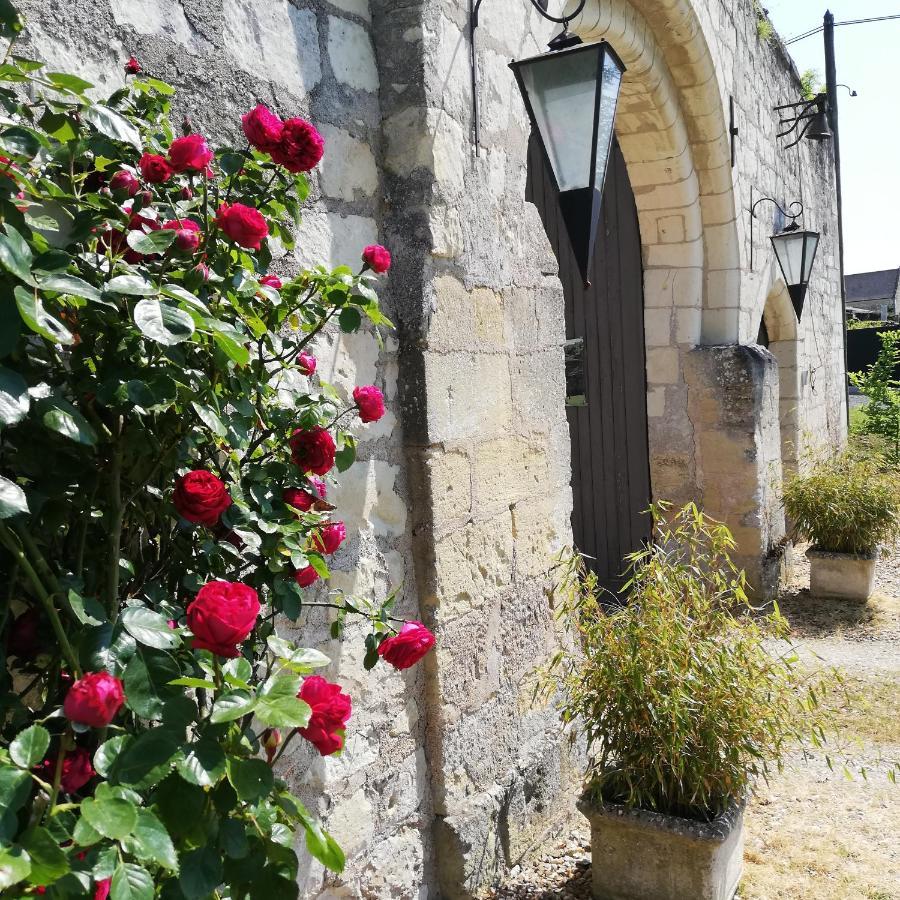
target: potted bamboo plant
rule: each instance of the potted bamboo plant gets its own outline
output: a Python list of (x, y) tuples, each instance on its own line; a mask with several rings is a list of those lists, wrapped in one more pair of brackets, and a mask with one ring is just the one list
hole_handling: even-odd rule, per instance
[(567, 568), (560, 615), (575, 632), (574, 649), (561, 651), (551, 663), (544, 684), (549, 692), (561, 691), (562, 720), (586, 740), (589, 764), (579, 808), (591, 823), (593, 897), (605, 900), (730, 900), (742, 874), (743, 806), (752, 782), (778, 768), (793, 743), (807, 739), (820, 743), (832, 716), (819, 705), (835, 676), (801, 670), (793, 652), (773, 657), (767, 648), (771, 639), (786, 639), (789, 626), (776, 610), (764, 616), (747, 604), (744, 576), (728, 557), (735, 544), (728, 529), (690, 505), (674, 513), (664, 505), (654, 506), (655, 543), (632, 556), (624, 603), (608, 603), (576, 560)]
[(798, 535), (808, 540), (811, 545), (806, 554), (810, 561), (810, 593), (816, 596), (866, 601), (872, 594), (879, 546), (894, 539), (900, 520), (900, 492), (896, 476), (879, 468), (879, 459), (847, 453), (835, 459), (819, 462), (807, 475), (798, 475), (787, 482), (784, 493), (785, 510)]

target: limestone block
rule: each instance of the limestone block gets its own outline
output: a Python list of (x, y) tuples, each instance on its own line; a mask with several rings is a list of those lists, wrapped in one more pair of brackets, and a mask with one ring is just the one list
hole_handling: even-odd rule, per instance
[(512, 511), (513, 534), (516, 542), (516, 563), (517, 573), (522, 577), (546, 577), (552, 568), (554, 557), (562, 548), (563, 528), (568, 523), (560, 523), (556, 517), (554, 505), (550, 498), (536, 497), (531, 500), (516, 503)]
[(544, 449), (520, 437), (508, 436), (481, 443), (474, 449), (473, 479), (476, 507), (479, 513), (504, 507), (508, 509), (514, 501), (527, 498), (540, 492), (547, 479), (547, 461)]
[(440, 189), (446, 197), (460, 196), (464, 191), (467, 155), (460, 152), (460, 148), (467, 145), (468, 138), (465, 129), (457, 121), (441, 111), (436, 111), (433, 117), (434, 124), (433, 145), (433, 170)]
[(352, 88), (377, 93), (379, 82), (373, 47), (368, 31), (360, 25), (345, 19), (329, 16), (328, 23), (328, 55), (332, 70), (337, 80)]
[(374, 835), (373, 807), (361, 788), (348, 799), (336, 805), (328, 820), (328, 829), (339, 843), (347, 856), (352, 856), (364, 848)]
[(242, 69), (266, 81), (276, 80), (294, 94), (302, 96), (309, 93), (321, 80), (321, 71), (315, 13), (307, 9), (299, 9), (286, 0), (236, 0), (223, 4), (223, 36), (226, 49)]
[(700, 340), (702, 317), (702, 312), (700, 308), (693, 309), (677, 309), (675, 313), (675, 341), (681, 345), (696, 345)]
[(430, 132), (430, 115), (418, 107), (409, 107), (385, 119), (382, 128), (382, 133), (385, 137), (386, 145), (384, 161), (387, 169), (397, 175), (408, 176), (418, 168), (433, 169), (434, 163), (432, 139)]
[(448, 275), (441, 275), (434, 279), (428, 330), (428, 342), (430, 347), (462, 350), (471, 347), (471, 337), (475, 330), (476, 318), (474, 296), (458, 279)]
[(321, 189), (325, 195), (349, 201), (355, 200), (357, 193), (367, 197), (373, 195), (378, 185), (378, 174), (374, 156), (370, 148), (364, 143), (354, 138), (346, 131), (323, 123), (318, 126), (325, 142), (326, 151), (319, 168)]
[(674, 384), (680, 379), (679, 354), (677, 348), (665, 347), (667, 348), (649, 348), (646, 353), (646, 370), (648, 383), (657, 385)]
[(647, 413), (650, 418), (662, 417), (665, 412), (665, 407), (666, 391), (664, 387), (649, 387), (647, 397)]
[(378, 242), (378, 230), (374, 219), (353, 215), (344, 216), (319, 209), (305, 209), (303, 215), (303, 220), (297, 231), (297, 247), (295, 254), (301, 264), (307, 266), (322, 264), (331, 268), (341, 264), (356, 266), (365, 246)]
[(120, 25), (127, 25), (140, 34), (161, 35), (187, 47), (193, 52), (201, 52), (208, 49), (208, 42), (195, 32), (186, 18), (181, 3), (176, 0), (110, 0), (111, 9), (116, 23)]
[(396, 536), (404, 533), (406, 524), (406, 502), (397, 492), (395, 484), (399, 471), (398, 467), (382, 460), (371, 459), (363, 461), (358, 461), (346, 471), (341, 473), (339, 482), (330, 491), (329, 500), (336, 505), (349, 531), (369, 530), (378, 536)]
[(332, 5), (347, 12), (358, 15), (370, 22), (371, 16), (369, 0), (330, 0)]
[(436, 450), (426, 451), (424, 460), (430, 484), (433, 513), (437, 526), (463, 518), (467, 519), (471, 516), (472, 498), (472, 479), (468, 454), (458, 451)]
[(647, 347), (655, 347), (668, 346), (671, 342), (671, 314), (668, 310), (658, 309), (646, 309), (644, 317), (645, 327), (645, 341)]
[(118, 38), (112, 39), (108, 45), (90, 47), (90, 53), (84, 46), (76, 46), (70, 40), (58, 39), (47, 31), (26, 29), (28, 42), (28, 56), (45, 61), (51, 71), (74, 72), (95, 86), (86, 93), (97, 99), (106, 97), (123, 86), (125, 81), (122, 59), (127, 59), (128, 54)]

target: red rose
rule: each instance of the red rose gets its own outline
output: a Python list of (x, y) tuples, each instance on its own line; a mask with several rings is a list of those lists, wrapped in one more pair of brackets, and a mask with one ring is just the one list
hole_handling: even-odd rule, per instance
[(218, 227), (231, 239), (240, 246), (251, 249), (259, 249), (261, 242), (269, 233), (268, 225), (264, 217), (255, 209), (239, 203), (229, 205), (223, 203), (220, 207), (215, 221)]
[(385, 407), (382, 393), (375, 385), (357, 386), (353, 392), (353, 397), (358, 408), (361, 421), (367, 423), (378, 421), (385, 414)]
[(262, 152), (269, 153), (278, 146), (281, 140), (284, 124), (280, 118), (269, 110), (266, 106), (260, 104), (241, 117), (243, 131), (251, 145)]
[(317, 572), (310, 564), (304, 568), (296, 571), (294, 575), (295, 581), (302, 589), (310, 586), (321, 577)]
[(303, 512), (308, 512), (311, 508), (316, 499), (309, 493), (299, 488), (288, 488), (283, 491), (282, 496), (283, 501), (288, 505)]
[(28, 608), (12, 622), (8, 635), (7, 654), (18, 657), (20, 661), (28, 661), (33, 659), (39, 651), (41, 644), (39, 630), (41, 619), (39, 612), (33, 608)]
[(335, 552), (346, 538), (346, 529), (343, 522), (333, 522), (321, 526), (318, 532), (312, 537), (312, 546), (318, 553), (331, 554)]
[(324, 141), (317, 129), (311, 123), (299, 118), (292, 118), (283, 122), (281, 137), (277, 145), (272, 148), (270, 152), (272, 159), (294, 173), (309, 171), (320, 161), (324, 151)]
[(137, 193), (140, 188), (140, 182), (131, 172), (124, 170), (118, 170), (112, 176), (109, 183), (110, 189), (114, 192), (122, 192), (128, 196), (132, 197)]
[(63, 706), (64, 715), (73, 722), (93, 727), (105, 727), (112, 721), (124, 703), (125, 699), (121, 681), (107, 672), (103, 671), (87, 674), (73, 683), (66, 696)]
[(391, 265), (391, 256), (389, 251), (381, 245), (370, 245), (365, 248), (363, 252), (362, 257), (365, 267), (372, 269), (375, 273), (380, 274), (387, 272)]
[(176, 172), (183, 172), (192, 171), (203, 172), (213, 157), (213, 153), (203, 136), (198, 134), (190, 134), (173, 140), (169, 148), (168, 156), (172, 169)]
[(352, 711), (351, 696), (342, 692), (340, 685), (329, 682), (320, 676), (313, 675), (305, 678), (297, 696), (309, 705), (312, 711), (308, 726), (297, 730), (300, 735), (314, 745), (322, 756), (330, 755), (342, 749), (344, 744), (344, 729)]
[(204, 585), (186, 609), (187, 624), (194, 636), (192, 646), (196, 649), (206, 649), (221, 657), (235, 658), (240, 655), (236, 645), (246, 640), (255, 626), (260, 609), (257, 592), (252, 588), (240, 582), (212, 581)]
[(232, 504), (232, 500), (223, 481), (213, 474), (205, 470), (193, 470), (177, 479), (173, 495), (173, 503), (180, 516), (190, 522), (211, 527), (217, 524), (222, 513)]
[(93, 900), (106, 900), (109, 896), (111, 888), (111, 878), (106, 878), (98, 882), (93, 896)]
[(200, 226), (192, 220), (188, 219), (178, 219), (167, 221), (163, 223), (162, 228), (176, 231), (176, 236), (173, 242), (177, 249), (184, 252), (193, 252), (198, 249), (200, 242)]
[(137, 59), (132, 54), (124, 65), (124, 69), (127, 74), (135, 75), (141, 72), (142, 68)]
[(326, 474), (334, 465), (336, 448), (334, 440), (327, 430), (319, 426), (315, 426), (310, 429), (295, 429), (289, 441), (294, 464), (304, 472), (310, 472), (320, 475)]
[(278, 748), (282, 741), (281, 734), (277, 728), (266, 728), (261, 735), (261, 744), (265, 750), (268, 764), (271, 765), (273, 761)]
[(259, 284), (268, 286), (278, 290), (282, 289), (283, 284), (280, 278), (274, 274), (266, 274), (258, 279)]
[(138, 163), (143, 179), (149, 183), (156, 184), (165, 182), (171, 178), (173, 171), (167, 160), (163, 156), (156, 154), (149, 154), (145, 153), (141, 157)]
[(307, 376), (311, 376), (316, 371), (317, 361), (313, 355), (305, 352), (301, 352), (298, 358), (298, 366), (301, 372)]
[(409, 621), (404, 624), (398, 634), (382, 641), (378, 648), (378, 654), (387, 662), (399, 670), (411, 667), (424, 657), (435, 644), (435, 637), (422, 623), (415, 621)]
[[(64, 757), (60, 783), (62, 790), (67, 793), (74, 793), (81, 789), (95, 774), (91, 761), (91, 756), (87, 749), (78, 747), (71, 751), (67, 752)], [(57, 761), (56, 754), (44, 760), (37, 768), (39, 773), (47, 781), (52, 783), (55, 773)]]

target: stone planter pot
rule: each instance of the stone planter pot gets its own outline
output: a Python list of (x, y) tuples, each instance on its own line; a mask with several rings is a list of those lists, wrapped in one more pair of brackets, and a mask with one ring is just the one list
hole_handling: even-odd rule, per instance
[(579, 801), (578, 807), (591, 824), (592, 892), (593, 900), (732, 900), (743, 872), (743, 804), (735, 805), (710, 823), (706, 823), (639, 810), (629, 810), (614, 804), (595, 805), (585, 794)]
[(865, 555), (835, 553), (812, 548), (805, 552), (810, 562), (810, 592), (813, 596), (837, 598), (860, 601), (866, 601), (873, 594), (877, 552)]

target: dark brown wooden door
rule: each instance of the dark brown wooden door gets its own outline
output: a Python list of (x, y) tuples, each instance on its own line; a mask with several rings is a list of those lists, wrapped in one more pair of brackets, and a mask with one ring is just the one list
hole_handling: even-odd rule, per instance
[(530, 142), (527, 198), (537, 206), (557, 258), (565, 296), (568, 415), (572, 449), (573, 529), (575, 544), (606, 589), (617, 591), (621, 586), (626, 557), (650, 538), (650, 522), (646, 511), (651, 499), (648, 442), (641, 247), (635, 202), (622, 153), (613, 140), (589, 288), (584, 288), (559, 211), (553, 178), (547, 171), (536, 140)]

